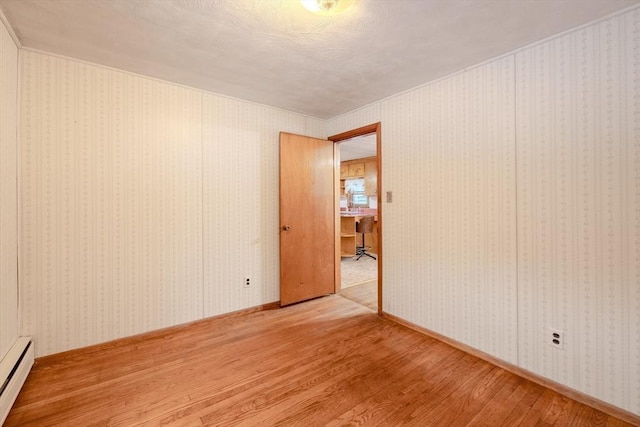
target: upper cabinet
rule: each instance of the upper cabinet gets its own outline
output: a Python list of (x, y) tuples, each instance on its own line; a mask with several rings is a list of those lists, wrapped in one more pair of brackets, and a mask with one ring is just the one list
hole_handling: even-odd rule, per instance
[(349, 169), (348, 165), (346, 162), (342, 162), (340, 165), (340, 178), (343, 179), (349, 177), (349, 173), (348, 175)]
[(348, 168), (348, 176), (351, 177), (364, 177), (365, 169), (365, 162), (361, 161), (356, 161), (358, 162), (349, 163)]
[(366, 160), (365, 165), (365, 171), (364, 175), (365, 181), (365, 192), (367, 196), (377, 195), (377, 158), (371, 158)]
[[(377, 161), (376, 157), (371, 157), (369, 158), (352, 160), (343, 162), (341, 162), (340, 169), (340, 176), (341, 180), (352, 178), (364, 178), (365, 182), (364, 189), (366, 196), (376, 195), (377, 189)], [(341, 189), (345, 189), (341, 183)]]
[(369, 158), (367, 159), (362, 159), (352, 160), (341, 162), (340, 169), (340, 179), (353, 178), (365, 178), (365, 169), (366, 161), (373, 159), (375, 162), (375, 158)]

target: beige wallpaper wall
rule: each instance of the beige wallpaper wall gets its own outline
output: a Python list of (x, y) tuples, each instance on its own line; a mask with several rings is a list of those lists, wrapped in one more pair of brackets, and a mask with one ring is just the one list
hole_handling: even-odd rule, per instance
[[(521, 366), (640, 414), (640, 9), (632, 12), (523, 51), (516, 55), (517, 110), (519, 349)], [(566, 343), (564, 351), (540, 344), (541, 336), (550, 327), (564, 331)]]
[[(383, 203), (384, 288), (383, 310), (640, 415), (640, 8), (588, 27), (329, 121), (329, 135), (382, 120), (383, 192), (393, 190), (393, 204)], [(565, 347), (562, 351), (548, 346), (549, 326), (565, 332)]]
[[(326, 122), (256, 104), (205, 94), (203, 98), (203, 108), (204, 228), (204, 317), (279, 300), (279, 196), (278, 192), (279, 136), (280, 131), (320, 137), (326, 137)], [(249, 277), (252, 284), (248, 289), (242, 286), (245, 277)]]
[[(324, 122), (88, 64), (25, 50), (21, 54), (20, 235), (21, 333), (34, 336), (37, 357), (272, 301), (278, 300), (277, 227), (278, 198), (277, 189), (277, 143), (279, 130), (324, 136)], [(245, 274), (252, 276), (253, 286), (245, 290), (241, 283)]]
[[(515, 197), (515, 175), (513, 58), (507, 58), (419, 89), (415, 92), (384, 101), (381, 105), (384, 131), (391, 136), (382, 140), (390, 145), (383, 153), (383, 161), (389, 164), (384, 186), (394, 191), (394, 203), (385, 205), (384, 226), (392, 236), (386, 247), (391, 253), (388, 284), (406, 283), (406, 290), (384, 294), (385, 309), (415, 323), (426, 324), (438, 332), (515, 364), (517, 357), (517, 319)], [(409, 282), (402, 276), (411, 271), (419, 276)]]
[(16, 188), (17, 176), (17, 119), (18, 53), (17, 48), (2, 22), (0, 20), (0, 361), (18, 336), (18, 299), (17, 276), (17, 192)]

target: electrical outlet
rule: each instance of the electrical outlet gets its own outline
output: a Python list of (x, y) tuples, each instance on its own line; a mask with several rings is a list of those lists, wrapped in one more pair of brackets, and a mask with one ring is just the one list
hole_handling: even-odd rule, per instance
[(564, 332), (553, 328), (549, 328), (547, 333), (548, 341), (549, 345), (555, 348), (560, 349), (564, 349)]
[(250, 277), (246, 276), (248, 277), (245, 277), (244, 282), (244, 287), (247, 288), (251, 286), (251, 281)]

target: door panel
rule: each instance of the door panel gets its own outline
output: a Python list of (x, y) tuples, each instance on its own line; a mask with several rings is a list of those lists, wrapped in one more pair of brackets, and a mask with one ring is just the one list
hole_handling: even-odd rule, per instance
[(280, 133), (280, 302), (282, 306), (333, 293), (335, 288), (334, 281), (335, 260), (334, 163), (334, 143), (330, 141), (286, 133)]

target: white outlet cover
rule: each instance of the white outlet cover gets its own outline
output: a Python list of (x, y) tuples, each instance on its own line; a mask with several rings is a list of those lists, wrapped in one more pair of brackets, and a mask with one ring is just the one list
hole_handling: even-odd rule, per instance
[[(563, 350), (564, 348), (564, 343), (565, 341), (564, 336), (564, 332), (553, 328), (548, 328), (548, 332), (547, 337), (549, 345), (555, 348)], [(559, 342), (558, 344), (554, 343), (553, 340), (554, 339), (557, 334), (557, 339)]]

